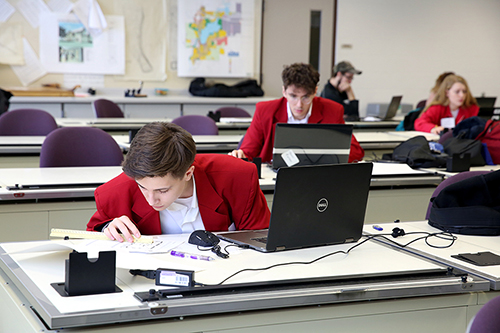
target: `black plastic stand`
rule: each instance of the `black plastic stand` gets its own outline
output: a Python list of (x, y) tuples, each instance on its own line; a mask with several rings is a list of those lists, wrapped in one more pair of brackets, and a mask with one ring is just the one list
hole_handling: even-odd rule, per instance
[(116, 251), (107, 251), (99, 252), (99, 257), (93, 260), (88, 258), (86, 252), (81, 253), (73, 251), (69, 256), (65, 263), (65, 283), (56, 283), (50, 284), (63, 296), (73, 296), (99, 294), (108, 293), (121, 292), (122, 290), (115, 286), (116, 272)]
[(459, 155), (461, 154), (453, 154), (452, 158), (448, 158), (446, 161), (447, 166), (446, 171), (451, 172), (458, 172), (469, 171), (470, 169), (471, 162), (470, 161), (470, 155), (471, 154), (467, 153), (462, 156)]

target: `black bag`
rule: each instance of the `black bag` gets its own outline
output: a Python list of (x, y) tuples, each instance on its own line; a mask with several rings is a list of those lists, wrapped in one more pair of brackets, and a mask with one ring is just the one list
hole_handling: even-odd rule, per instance
[(9, 110), (8, 109), (10, 105), (9, 99), (13, 96), (11, 92), (1, 89), (0, 90), (0, 115), (5, 112)]
[(444, 167), (446, 164), (446, 157), (448, 156), (437, 154), (433, 154), (430, 149), (427, 139), (423, 136), (416, 136), (402, 143), (395, 147), (392, 155), (392, 159), (397, 161), (407, 163), (411, 168), (428, 167)]
[(418, 108), (416, 109), (411, 111), (406, 115), (405, 116), (403, 122), (403, 127), (405, 131), (413, 131), (415, 130), (414, 125), (415, 120), (419, 117), (423, 109), (422, 108)]
[(215, 84), (211, 85), (205, 83), (205, 78), (197, 78), (190, 82), (189, 92), (194, 96), (217, 97), (241, 97), (258, 96), (262, 96), (265, 94), (259, 85), (258, 85), (256, 80), (248, 80), (242, 81), (232, 86), (230, 86), (220, 83)]
[(432, 226), (447, 232), (471, 235), (500, 235), (500, 170), (493, 172), (474, 176), (452, 184), (446, 187), (433, 199), (428, 222)]
[(447, 140), (443, 144), (444, 152), (450, 156), (457, 154), (461, 156), (468, 153), (470, 154), (470, 166), (484, 166), (486, 163), (484, 158), (482, 154), (482, 142), (478, 140), (468, 139), (463, 138), (464, 132), (461, 132), (457, 137), (453, 137)]

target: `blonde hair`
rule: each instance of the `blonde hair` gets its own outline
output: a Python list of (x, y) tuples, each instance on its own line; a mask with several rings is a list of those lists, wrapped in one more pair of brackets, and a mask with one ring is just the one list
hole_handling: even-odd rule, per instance
[(449, 105), (449, 100), (446, 93), (456, 82), (460, 83), (464, 85), (466, 89), (466, 96), (462, 105), (463, 107), (467, 108), (473, 105), (477, 105), (477, 101), (472, 95), (466, 81), (463, 77), (456, 75), (447, 75), (439, 87), (433, 100), (430, 105), (425, 108), (421, 115), (432, 105), (441, 105), (445, 106)]
[(454, 75), (456, 73), (452, 72), (445, 72), (441, 74), (440, 74), (436, 80), (435, 83), (434, 87), (431, 90), (432, 93), (436, 94), (439, 88), (446, 77), (450, 75)]

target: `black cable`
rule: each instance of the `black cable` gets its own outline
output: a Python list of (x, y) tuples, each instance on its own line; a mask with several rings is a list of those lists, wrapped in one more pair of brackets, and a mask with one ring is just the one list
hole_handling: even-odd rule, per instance
[[(213, 285), (205, 285), (208, 286), (216, 286), (221, 285), (228, 280), (237, 275), (243, 272), (248, 271), (264, 271), (272, 268), (289, 265), (294, 265), (299, 264), (303, 265), (312, 264), (318, 261), (333, 255), (337, 254), (342, 253), (346, 255), (351, 251), (357, 247), (375, 238), (382, 238), (400, 247), (404, 248), (413, 243), (424, 238), (427, 245), (434, 248), (448, 248), (452, 246), (457, 238), (457, 237), (452, 234), (448, 232), (431, 233), (425, 232), (409, 232), (405, 235), (420, 234), (426, 234), (426, 236), (419, 237), (405, 244), (401, 244), (385, 236), (392, 236), (392, 234), (363, 235), (361, 236), (367, 238), (352, 246), (346, 251), (342, 250), (337, 251), (326, 254), (310, 261), (304, 262), (291, 262), (275, 264), (267, 267), (261, 268), (249, 268), (243, 269), (234, 273), (217, 284)], [(428, 239), (432, 237), (436, 237), (442, 239), (449, 240), (451, 243), (445, 246), (438, 246), (430, 244)]]

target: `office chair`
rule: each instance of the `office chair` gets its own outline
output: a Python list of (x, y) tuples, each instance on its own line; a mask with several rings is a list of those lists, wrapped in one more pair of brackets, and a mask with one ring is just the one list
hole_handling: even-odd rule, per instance
[(427, 100), (425, 99), (420, 101), (419, 101), (416, 106), (416, 109), (422, 108), (421, 109), (425, 108), (425, 107)]
[(98, 99), (92, 102), (92, 106), (94, 113), (97, 118), (124, 118), (124, 114), (117, 104), (109, 100), (105, 99)]
[(100, 129), (91, 127), (65, 127), (52, 131), (45, 139), (42, 145), (40, 155), (40, 167), (67, 167), (90, 166), (120, 166), (124, 157), (121, 149), (111, 135)]
[(496, 297), (486, 303), (478, 312), (471, 321), (467, 329), (467, 333), (487, 333), (500, 332), (500, 297)]
[(44, 136), (48, 134), (52, 131), (58, 128), (57, 124), (53, 116), (49, 113), (45, 111), (37, 109), (18, 109), (3, 113), (0, 117), (0, 136)]
[(247, 111), (241, 108), (237, 107), (222, 107), (218, 109), (214, 112), (220, 111), (221, 117), (236, 117), (240, 118), (241, 117), (252, 117)]
[(459, 173), (452, 176), (442, 181), (436, 188), (431, 196), (431, 197), (426, 214), (425, 218), (426, 220), (429, 218), (430, 212), (432, 205), (432, 201), (441, 191), (443, 189), (449, 185), (450, 185), (457, 182), (477, 175), (489, 173), (491, 171), (466, 171)]
[(218, 128), (214, 120), (207, 116), (197, 115), (186, 115), (175, 118), (171, 122), (180, 126), (193, 135), (218, 135)]

